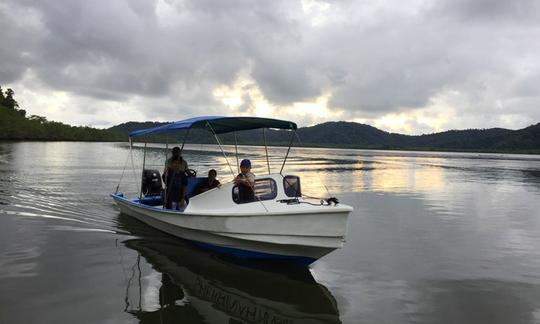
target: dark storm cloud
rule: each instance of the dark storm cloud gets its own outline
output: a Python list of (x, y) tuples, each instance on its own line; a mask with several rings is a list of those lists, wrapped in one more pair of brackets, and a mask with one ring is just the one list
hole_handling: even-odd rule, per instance
[(538, 17), (538, 12), (540, 9), (540, 3), (536, 0), (522, 0), (518, 1), (496, 0), (477, 0), (473, 1), (467, 0), (457, 0), (453, 1), (441, 1), (435, 5), (435, 11), (443, 15), (452, 15), (457, 18), (464, 20), (491, 22), (499, 23), (504, 22), (516, 22), (521, 25), (525, 22), (534, 22)]
[(25, 72), (29, 59), (27, 54), (25, 57), (25, 53), (29, 53), (34, 48), (33, 43), (33, 39), (28, 37), (20, 27), (18, 22), (12, 18), (9, 11), (4, 8), (0, 7), (0, 29), (2, 32), (2, 46), (0, 46), (0, 81), (4, 83), (11, 83), (18, 79)]
[(284, 54), (277, 51), (270, 51), (274, 56), (265, 55), (256, 60), (252, 75), (263, 92), (266, 98), (275, 103), (280, 104), (289, 104), (296, 101), (308, 100), (322, 94), (321, 84), (317, 84), (316, 79), (311, 73), (317, 73), (317, 70), (308, 64), (310, 57), (303, 59), (288, 52)]
[[(387, 113), (404, 112), (429, 105), (438, 96), (450, 92), (459, 94), (462, 101), (454, 107), (458, 114), (476, 115), (477, 121), (490, 114), (495, 116), (516, 115), (523, 121), (538, 118), (539, 95), (534, 84), (538, 84), (539, 65), (540, 11), (538, 1), (461, 0), (397, 2), (357, 1), (304, 1), (172, 1), (128, 0), (122, 1), (57, 1), (7, 0), (0, 4), (0, 27), (3, 31), (0, 53), (0, 84), (15, 83), (31, 71), (45, 90), (56, 90), (87, 97), (84, 110), (98, 109), (100, 100), (146, 104), (152, 100), (157, 104), (145, 113), (149, 118), (167, 118), (171, 111), (195, 112), (198, 106), (219, 113), (225, 110), (212, 94), (219, 85), (232, 85), (240, 75), (247, 74), (270, 102), (279, 106), (312, 99), (331, 92), (330, 106), (345, 110), (345, 117), (375, 118)], [(249, 109), (253, 100), (245, 95), (240, 109)]]
[[(136, 2), (126, 5), (91, 2), (87, 1), (45, 2), (39, 1), (33, 2), (27, 1), (26, 5), (38, 13), (40, 25), (38, 30), (27, 30), (27, 37), (36, 38), (38, 42), (32, 52), (35, 56), (29, 65), (46, 84), (54, 88), (90, 95), (110, 97), (116, 95), (120, 98), (128, 94), (161, 95), (166, 93), (170, 70), (147, 57), (148, 49), (143, 46), (151, 48), (155, 45), (147, 33), (149, 28), (156, 23), (152, 15), (153, 9), (142, 11)], [(147, 42), (138, 41), (139, 37)]]
[[(506, 24), (499, 26), (497, 21), (489, 20), (480, 24), (468, 24), (454, 18), (461, 16), (475, 17), (475, 11), (465, 12), (467, 5), (457, 6), (452, 0), (443, 3), (439, 2), (411, 15), (392, 14), (379, 16), (372, 29), (365, 29), (361, 23), (343, 28), (356, 31), (356, 35), (347, 37), (345, 30), (333, 32), (350, 41), (339, 41), (331, 47), (342, 53), (354, 53), (349, 57), (341, 55), (342, 62), (349, 67), (344, 83), (336, 87), (332, 104), (358, 111), (363, 115), (367, 112), (398, 111), (426, 105), (436, 94), (449, 90), (460, 92), (474, 101), (474, 107), (467, 107), (470, 114), (492, 111), (498, 93), (490, 93), (490, 97), (481, 97), (484, 92), (499, 92), (513, 82), (529, 84), (528, 77), (519, 70), (521, 64), (527, 70), (538, 71), (539, 66), (535, 58), (540, 52), (539, 44), (532, 40), (540, 36), (538, 28), (532, 29), (520, 25), (518, 16), (526, 11), (522, 9), (506, 12), (502, 9), (491, 10), (502, 15)], [(530, 3), (528, 17), (533, 16), (539, 19), (540, 11), (535, 9), (538, 5)], [(506, 98), (511, 97), (513, 93), (506, 93)], [(451, 6), (453, 10), (440, 10)], [(536, 102), (540, 102), (536, 93)]]
[[(174, 91), (196, 91), (203, 85), (209, 99), (214, 86), (234, 81), (239, 71), (255, 58), (257, 52), (264, 53), (264, 46), (274, 47), (289, 38), (287, 18), (284, 14), (287, 8), (277, 2), (269, 2), (255, 9), (251, 1), (227, 2), (227, 5), (206, 1), (180, 2), (175, 5), (179, 15), (171, 25), (161, 25), (156, 16), (156, 2), (144, 1), (133, 2), (113, 1), (73, 1), (61, 2), (26, 1), (10, 3), (14, 8), (23, 6), (36, 14), (38, 25), (16, 26), (17, 37), (8, 43), (16, 48), (11, 55), (2, 55), (10, 62), (2, 68), (7, 71), (9, 66), (24, 67), (10, 73), (8, 82), (20, 76), (28, 68), (32, 69), (44, 83), (53, 88), (101, 98), (115, 98), (120, 100), (128, 95), (162, 96)], [(32, 39), (37, 43), (25, 50), (34, 55), (33, 60), (26, 62), (14, 59), (22, 52), (15, 39)], [(279, 79), (269, 91), (281, 86)], [(18, 18), (12, 17), (6, 25), (10, 25)], [(273, 78), (266, 73), (261, 72), (268, 80)], [(171, 89), (172, 84), (177, 84), (176, 89)], [(14, 31), (12, 27), (5, 30), (9, 32)]]

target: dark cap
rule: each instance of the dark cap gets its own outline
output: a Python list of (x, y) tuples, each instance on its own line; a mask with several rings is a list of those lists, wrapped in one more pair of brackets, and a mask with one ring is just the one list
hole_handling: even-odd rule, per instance
[(251, 163), (249, 159), (243, 159), (240, 164), (241, 167), (251, 167)]

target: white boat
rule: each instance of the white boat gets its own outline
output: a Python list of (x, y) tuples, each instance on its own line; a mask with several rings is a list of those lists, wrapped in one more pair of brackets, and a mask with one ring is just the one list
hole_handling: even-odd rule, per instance
[[(146, 196), (141, 193), (138, 197), (125, 197), (123, 193), (117, 192), (111, 195), (119, 207), (120, 211), (164, 232), (189, 240), (200, 246), (221, 252), (249, 258), (283, 259), (303, 264), (309, 264), (323, 256), (343, 246), (347, 228), (347, 219), (353, 208), (340, 203), (334, 198), (323, 200), (318, 204), (302, 196), (300, 188), (300, 179), (294, 175), (287, 175), (282, 172), (290, 150), (290, 146), (279, 173), (272, 173), (256, 177), (254, 190), (256, 199), (247, 203), (238, 201), (238, 186), (231, 182), (197, 195), (193, 194), (193, 189), (202, 178), (189, 177), (187, 195), (189, 199), (188, 205), (180, 210), (165, 209), (161, 203), (162, 196)], [(221, 147), (217, 134), (253, 129), (276, 128), (291, 130), (291, 143), (296, 130), (296, 124), (286, 121), (265, 118), (245, 117), (219, 117), (214, 116), (189, 119), (154, 128), (130, 132), (130, 137), (170, 132), (182, 129), (200, 128), (209, 130), (215, 135), (218, 143)]]

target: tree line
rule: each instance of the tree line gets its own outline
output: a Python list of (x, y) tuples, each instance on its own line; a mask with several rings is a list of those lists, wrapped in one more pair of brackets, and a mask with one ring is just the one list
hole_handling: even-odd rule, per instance
[[(306, 146), (379, 149), (459, 151), (520, 153), (540, 154), (540, 123), (518, 130), (511, 130), (498, 128), (486, 129), (453, 130), (444, 132), (417, 136), (389, 133), (368, 125), (348, 122), (329, 122), (313, 126), (299, 128), (298, 133), (303, 142), (294, 145)], [(0, 86), (0, 140), (53, 140), (76, 141), (125, 141), (131, 130), (160, 126), (167, 123), (147, 122), (129, 122), (106, 129), (97, 129), (85, 126), (72, 126), (53, 121), (49, 121), (44, 117), (36, 115), (26, 116), (27, 112), (19, 106), (12, 88), (5, 91)], [(240, 132), (237, 139), (239, 144), (263, 144), (262, 132), (257, 130)], [(265, 134), (269, 145), (288, 145), (290, 138), (289, 133), (270, 130)], [(190, 135), (190, 143), (216, 143), (208, 132), (194, 130)], [(219, 139), (224, 143), (232, 145), (235, 141), (234, 134), (224, 134)], [(168, 142), (170, 137), (158, 135), (144, 139), (155, 142)], [(177, 138), (183, 138), (183, 133), (179, 133)]]
[(58, 122), (52, 121), (48, 121), (46, 117), (35, 115), (26, 116), (28, 111), (21, 108), (15, 97), (15, 93), (13, 89), (9, 88), (4, 91), (0, 85), (0, 140), (46, 140), (69, 141), (126, 141), (126, 136), (120, 132), (98, 129), (86, 126), (72, 126)]

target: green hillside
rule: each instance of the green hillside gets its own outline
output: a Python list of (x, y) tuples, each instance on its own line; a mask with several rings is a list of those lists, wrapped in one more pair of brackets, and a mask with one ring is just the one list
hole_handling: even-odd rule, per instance
[[(302, 146), (323, 147), (334, 147), (368, 149), (424, 150), (449, 151), (521, 153), (540, 154), (540, 123), (520, 130), (511, 130), (499, 128), (485, 129), (453, 130), (437, 133), (414, 136), (386, 132), (368, 125), (351, 122), (328, 122), (309, 127), (298, 128), (298, 133)], [(122, 132), (127, 135), (130, 131), (163, 125), (167, 123), (148, 122), (142, 123), (130, 122), (115, 126), (111, 130)], [(239, 144), (259, 144), (263, 143), (262, 131), (258, 130), (239, 132), (237, 139)], [(287, 132), (269, 130), (267, 134), (267, 142), (272, 145), (287, 145), (290, 137)], [(215, 143), (215, 139), (207, 132), (195, 131), (190, 134), (189, 143)], [(224, 134), (219, 136), (222, 142), (228, 144), (234, 143), (234, 138), (232, 134)], [(176, 138), (181, 140), (183, 133), (178, 133)], [(296, 145), (300, 144), (296, 140)]]
[(80, 126), (71, 126), (59, 122), (49, 121), (44, 117), (33, 115), (27, 117), (25, 110), (19, 108), (18, 102), (14, 99), (14, 92), (10, 89), (4, 92), (0, 87), (0, 140), (39, 140), (62, 141), (125, 141), (126, 137), (123, 133)]
[[(517, 153), (525, 153), (540, 154), (540, 123), (518, 130), (512, 130), (499, 128), (483, 129), (453, 130), (437, 133), (413, 136), (387, 132), (368, 125), (351, 122), (340, 121), (324, 123), (309, 127), (298, 128), (298, 133), (301, 143), (296, 140), (295, 145), (319, 147), (334, 147), (368, 149), (426, 150)], [(128, 133), (134, 130), (159, 126), (167, 123), (161, 122), (127, 122), (105, 130), (79, 126), (72, 126), (48, 120), (44, 117), (34, 115), (26, 117), (26, 111), (20, 108), (11, 89), (4, 91), (0, 88), (0, 140), (54, 140), (77, 141), (126, 141)], [(237, 138), (238, 144), (263, 144), (263, 136), (260, 130), (238, 132)], [(268, 130), (266, 134), (267, 143), (271, 145), (288, 145), (290, 138), (289, 132)], [(213, 136), (206, 131), (194, 129), (190, 132), (189, 143), (215, 143)], [(172, 135), (164, 135), (154, 136), (146, 139), (155, 142), (180, 142), (185, 133), (179, 132)], [(234, 144), (234, 134), (224, 134), (219, 136), (223, 144)]]
[(414, 136), (391, 133), (385, 132), (370, 126), (356, 123), (338, 122), (330, 122), (311, 127), (298, 129), (304, 144), (315, 144), (319, 146), (342, 146), (362, 148), (386, 149), (422, 150), (461, 151), (494, 152), (540, 153), (540, 123), (518, 130), (511, 130), (498, 128), (484, 129), (453, 130), (437, 133)]

